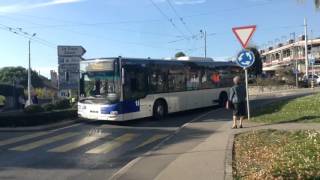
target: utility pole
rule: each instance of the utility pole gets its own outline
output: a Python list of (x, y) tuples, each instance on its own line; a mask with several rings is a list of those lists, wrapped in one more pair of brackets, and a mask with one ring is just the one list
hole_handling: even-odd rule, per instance
[(26, 106), (27, 104), (27, 106), (32, 104), (31, 97), (31, 40), (35, 35), (36, 37), (36, 33), (35, 33), (30, 36), (32, 37), (29, 37), (28, 42), (28, 53), (29, 51), (28, 55), (29, 53), (28, 64), (28, 98)]
[(31, 69), (31, 47), (30, 49), (31, 44), (31, 40), (29, 38), (28, 43), (28, 53), (29, 51), (28, 55), (29, 53), (28, 64), (28, 88), (27, 86), (28, 90), (27, 91), (28, 95), (27, 106), (32, 104), (31, 101), (31, 71), (30, 73)]
[(202, 36), (204, 39), (204, 57), (207, 58), (207, 34), (206, 30), (202, 31), (204, 30), (200, 30), (200, 32)]
[(207, 58), (207, 33), (205, 30), (204, 35), (205, 50), (205, 58)]
[(300, 87), (298, 85), (298, 64), (297, 57), (295, 55), (296, 53), (295, 52), (296, 36), (294, 31), (293, 33), (291, 33), (293, 36), (293, 41), (291, 51), (292, 61), (294, 58), (295, 62), (295, 74), (296, 88)]
[(314, 63), (314, 57), (312, 52), (313, 40), (313, 33), (312, 29), (310, 34), (311, 44), (311, 49), (310, 50), (311, 58), (310, 62), (311, 60), (312, 72), (312, 77), (311, 88), (314, 88), (314, 76), (315, 74), (314, 69), (314, 65), (315, 61)]
[(305, 39), (305, 72), (306, 70), (305, 75), (308, 80), (309, 61), (308, 60), (308, 39), (307, 32), (308, 34), (307, 29), (307, 20), (308, 19), (304, 18), (304, 23)]
[(28, 38), (28, 50), (29, 54), (28, 61), (28, 88), (27, 86), (28, 101), (26, 103), (27, 106), (31, 104), (31, 51), (31, 41), (34, 36), (36, 36), (36, 33), (30, 34), (29, 33), (22, 30), (22, 28), (14, 28), (7, 26), (5, 26), (7, 30), (15, 34), (23, 36), (24, 38)]

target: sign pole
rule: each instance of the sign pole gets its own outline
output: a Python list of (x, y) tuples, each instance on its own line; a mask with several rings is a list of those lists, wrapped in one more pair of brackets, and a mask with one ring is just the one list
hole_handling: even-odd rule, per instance
[(239, 66), (243, 68), (245, 72), (246, 93), (247, 109), (247, 115), (249, 121), (250, 119), (250, 102), (249, 98), (248, 79), (248, 71), (247, 69), (254, 64), (255, 60), (255, 56), (253, 52), (249, 50), (246, 50), (247, 47), (249, 42), (253, 35), (256, 29), (256, 25), (250, 25), (252, 26), (248, 26), (236, 27), (232, 28), (232, 30), (236, 37), (239, 41), (243, 48), (243, 50), (239, 53), (237, 58), (236, 61), (237, 62)]
[(248, 73), (247, 68), (244, 68), (245, 72), (245, 79), (246, 83), (245, 81), (246, 85), (246, 92), (247, 106), (247, 112), (248, 120), (250, 120), (250, 109), (249, 96), (248, 81)]

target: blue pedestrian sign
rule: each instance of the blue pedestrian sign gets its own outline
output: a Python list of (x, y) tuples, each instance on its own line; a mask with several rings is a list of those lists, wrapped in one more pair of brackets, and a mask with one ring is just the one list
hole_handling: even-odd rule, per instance
[(237, 61), (238, 65), (244, 68), (247, 68), (253, 65), (254, 61), (255, 61), (255, 57), (253, 52), (248, 50), (243, 50), (238, 54), (238, 58), (237, 56), (236, 63)]

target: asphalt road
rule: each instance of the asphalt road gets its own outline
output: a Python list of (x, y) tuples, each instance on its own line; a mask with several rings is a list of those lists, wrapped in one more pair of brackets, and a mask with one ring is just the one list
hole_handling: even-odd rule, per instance
[(0, 179), (22, 179), (26, 180), (43, 179), (86, 179), (108, 179), (116, 171), (122, 167), (131, 160), (151, 149), (163, 139), (174, 132), (185, 123), (206, 112), (217, 107), (212, 107), (203, 109), (173, 114), (160, 121), (156, 121), (151, 118), (142, 119), (126, 122), (119, 123), (97, 122), (85, 122), (62, 128), (49, 131), (29, 132), (0, 132)]
[[(30, 132), (0, 132), (0, 179), (22, 179), (26, 180), (45, 179), (53, 179), (57, 180), (61, 179), (86, 179), (107, 179), (133, 159), (150, 150), (165, 138), (174, 132), (184, 124), (218, 107), (212, 107), (169, 115), (166, 119), (160, 121), (156, 121), (151, 118), (140, 119), (133, 121), (119, 123), (97, 122), (85, 122), (58, 129), (48, 131)], [(251, 103), (255, 107), (266, 104), (272, 101), (286, 99), (286, 98), (263, 97)], [(298, 96), (304, 95), (300, 93)]]

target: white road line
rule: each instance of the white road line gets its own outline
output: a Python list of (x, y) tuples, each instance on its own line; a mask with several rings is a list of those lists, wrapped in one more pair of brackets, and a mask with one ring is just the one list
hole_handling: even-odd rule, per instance
[(55, 152), (60, 153), (70, 151), (85, 145), (93, 142), (99, 139), (105, 138), (107, 136), (111, 134), (103, 134), (105, 135), (97, 136), (90, 136), (84, 137), (84, 138), (77, 141), (73, 142), (60, 146), (57, 147), (52, 149), (48, 150), (48, 152)]

